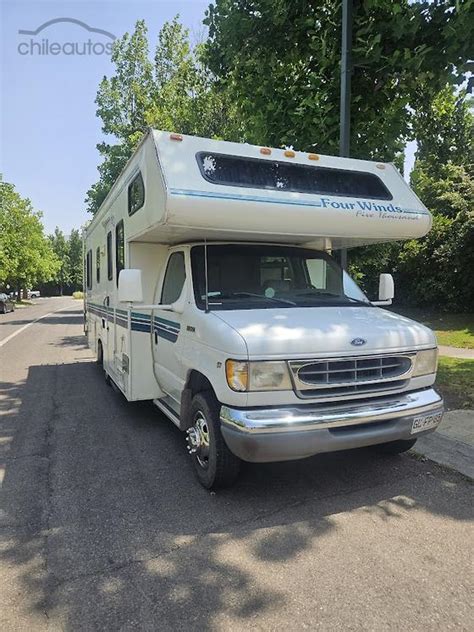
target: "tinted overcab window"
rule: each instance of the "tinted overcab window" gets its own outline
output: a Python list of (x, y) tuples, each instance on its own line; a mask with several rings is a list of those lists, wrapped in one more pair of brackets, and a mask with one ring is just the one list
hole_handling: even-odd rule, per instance
[(201, 173), (205, 179), (213, 184), (285, 191), (334, 196), (346, 196), (385, 200), (391, 200), (392, 196), (379, 177), (370, 173), (276, 161), (226, 155), (214, 153), (200, 152), (196, 156)]

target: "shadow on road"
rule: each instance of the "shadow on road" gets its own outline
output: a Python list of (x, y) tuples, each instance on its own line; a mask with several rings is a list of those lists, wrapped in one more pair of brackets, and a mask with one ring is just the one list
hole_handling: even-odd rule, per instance
[[(0, 554), (0, 559), (19, 570), (25, 593), (35, 597), (34, 610), (56, 616), (67, 630), (167, 629), (214, 629), (216, 621), (238, 623), (242, 627), (255, 625), (256, 618), (285, 607), (287, 582), (282, 574), (281, 583), (269, 587), (252, 568), (256, 562), (261, 569), (280, 574), (289, 562), (297, 564), (302, 555), (336, 527), (335, 516), (345, 513), (369, 512), (382, 530), (407, 511), (420, 510), (462, 521), (472, 518), (471, 504), (455, 501), (462, 495), (464, 482), (458, 476), (440, 471), (433, 477), (433, 466), (410, 457), (380, 457), (369, 451), (325, 455), (298, 462), (260, 465), (245, 464), (239, 483), (232, 489), (212, 495), (197, 484), (184, 447), (183, 435), (149, 404), (129, 404), (104, 383), (100, 370), (92, 361), (72, 364), (30, 367), (26, 384), (2, 384), (0, 437), (5, 467), (2, 494), (1, 526), (7, 542)], [(83, 345), (81, 335), (62, 340), (61, 345)], [(67, 322), (78, 317), (59, 316)]]

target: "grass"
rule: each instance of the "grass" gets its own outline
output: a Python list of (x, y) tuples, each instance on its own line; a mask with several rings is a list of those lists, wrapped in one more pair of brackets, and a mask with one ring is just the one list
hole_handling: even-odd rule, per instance
[(438, 372), (436, 386), (442, 394), (445, 399), (447, 407), (451, 409), (458, 408), (474, 408), (474, 360), (451, 358), (440, 356), (439, 361)]
[(469, 349), (474, 349), (474, 314), (470, 313), (457, 314), (455, 313), (443, 313), (420, 309), (405, 309), (396, 309), (396, 312), (422, 323), (435, 331), (438, 339), (438, 344), (443, 345)]
[(27, 300), (23, 300), (21, 301), (15, 301), (15, 309), (20, 309), (24, 308), (29, 307), (34, 304), (31, 301)]

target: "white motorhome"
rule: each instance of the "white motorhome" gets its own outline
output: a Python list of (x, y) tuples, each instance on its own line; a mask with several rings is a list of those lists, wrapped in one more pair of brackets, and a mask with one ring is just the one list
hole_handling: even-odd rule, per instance
[(433, 388), (437, 366), (437, 344), (433, 332), (419, 324), (376, 306), (391, 304), (394, 282), (389, 274), (381, 274), (378, 302), (370, 301), (330, 254), (336, 250), (365, 244), (422, 237), (430, 230), (432, 217), (392, 165), (226, 142), (149, 130), (88, 227), (85, 235), (86, 269), (85, 319), (88, 342), (107, 375), (129, 401), (151, 400), (185, 435), (200, 483), (209, 488), (227, 485), (235, 481), (241, 460), (260, 462), (300, 459), (319, 453), (373, 445), (389, 453), (407, 451), (421, 434), (434, 430), (443, 416), (443, 400)]

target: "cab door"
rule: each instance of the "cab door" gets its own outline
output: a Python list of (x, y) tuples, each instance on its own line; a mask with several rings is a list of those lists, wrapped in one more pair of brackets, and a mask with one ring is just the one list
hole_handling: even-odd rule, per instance
[[(153, 356), (155, 375), (162, 390), (176, 402), (179, 408), (181, 394), (185, 381), (183, 373), (182, 354), (183, 342), (182, 321), (183, 315), (174, 312), (157, 309), (152, 312), (152, 336)], [(183, 290), (186, 278), (186, 270), (185, 253), (181, 249), (171, 253), (168, 259), (163, 281), (155, 296), (155, 304), (169, 305), (177, 301)]]

